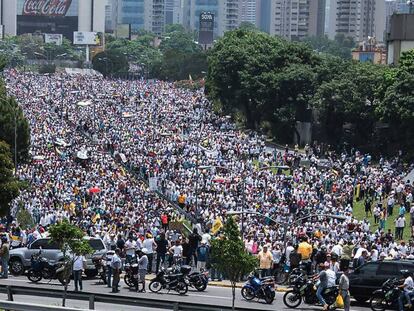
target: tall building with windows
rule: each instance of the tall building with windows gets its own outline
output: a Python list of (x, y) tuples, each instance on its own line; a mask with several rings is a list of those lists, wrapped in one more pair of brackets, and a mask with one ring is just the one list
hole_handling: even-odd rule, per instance
[(173, 24), (180, 24), (187, 28), (188, 26), (188, 6), (189, 0), (165, 0), (165, 23), (166, 25)]
[(165, 0), (146, 0), (145, 24), (145, 29), (151, 31), (157, 35), (161, 35), (164, 31), (165, 27)]
[(256, 27), (265, 32), (270, 33), (271, 17), (271, 6), (272, 0), (263, 0), (259, 1), (256, 1)]
[(325, 0), (272, 0), (270, 7), (270, 34), (280, 36), (289, 39), (301, 39), (305, 37), (323, 35), (324, 31), (325, 17)]
[(145, 28), (145, 21), (146, 11), (145, 0), (118, 0), (117, 7), (118, 7), (117, 20), (117, 24), (131, 24), (131, 30), (134, 32)]
[(355, 42), (360, 42), (368, 40), (368, 37), (376, 37), (376, 40), (383, 43), (386, 29), (386, 0), (330, 0), (330, 6), (328, 34), (329, 38), (334, 39), (337, 34), (342, 34), (354, 38)]
[(256, 3), (259, 3), (263, 1), (249, 0), (240, 0), (239, 7), (239, 16), (240, 22), (248, 22), (254, 25), (256, 25)]
[(222, 28), (220, 32), (221, 33), (222, 33), (236, 29), (239, 26), (240, 22), (240, 16), (239, 11), (241, 4), (241, 0), (223, 0), (219, 2), (221, 2), (223, 6), (223, 11), (222, 18), (221, 23), (222, 21)]
[(200, 14), (203, 12), (211, 12), (214, 16), (214, 38), (222, 34), (223, 28), (221, 21), (223, 13), (222, 9), (224, 8), (220, 6), (220, 0), (191, 0), (189, 4), (189, 13), (190, 17), (189, 28), (193, 30), (198, 30), (200, 21)]

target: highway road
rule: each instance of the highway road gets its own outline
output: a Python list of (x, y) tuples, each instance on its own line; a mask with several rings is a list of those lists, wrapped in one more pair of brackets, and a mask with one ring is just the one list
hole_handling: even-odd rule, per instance
[[(182, 296), (172, 293), (167, 293), (157, 294), (149, 292), (149, 290), (145, 293), (137, 293), (131, 290), (121, 281), (121, 289), (120, 293), (116, 294), (111, 293), (111, 289), (96, 280), (83, 280), (83, 292), (113, 295), (120, 295), (130, 297), (143, 297), (169, 301), (185, 301), (204, 304), (208, 305), (231, 306), (231, 289), (223, 287), (209, 286), (205, 292), (198, 292), (190, 289), (186, 295)], [(258, 301), (248, 302), (243, 299), (240, 294), (240, 289), (236, 289), (236, 307), (247, 307), (253, 310), (290, 310), (284, 306), (282, 298), (284, 293), (277, 291), (275, 300), (272, 305), (267, 305)], [(35, 285), (28, 280), (24, 275), (20, 277), (11, 277), (6, 280), (4, 279), (0, 280), (0, 284), (33, 287), (60, 289), (64, 288), (55, 280), (49, 283), (43, 281)], [(25, 296), (19, 296), (15, 295), (15, 301), (52, 305), (61, 305), (61, 300), (52, 298)], [(94, 309), (105, 311), (113, 310), (122, 311), (139, 311), (143, 310), (156, 311), (161, 309), (153, 309), (125, 306), (97, 303)], [(67, 306), (71, 307), (88, 309), (88, 302), (84, 301), (69, 300)], [(371, 310), (366, 306), (357, 305), (353, 302), (350, 310), (357, 311), (364, 311)], [(301, 305), (297, 310), (322, 310), (322, 308), (313, 306)], [(0, 294), (0, 299), (7, 299), (6, 295)], [(73, 281), (68, 289), (73, 291)]]

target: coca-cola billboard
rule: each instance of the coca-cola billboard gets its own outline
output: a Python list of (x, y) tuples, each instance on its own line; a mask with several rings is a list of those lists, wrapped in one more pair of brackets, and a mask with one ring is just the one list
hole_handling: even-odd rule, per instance
[(72, 0), (25, 0), (22, 11), (22, 15), (50, 16), (65, 16), (68, 11), (70, 6), (71, 6)]
[(64, 37), (72, 41), (73, 39), (73, 32), (78, 30), (78, 14), (79, 4), (78, 2), (83, 0), (17, 0), (17, 13), (17, 34), (19, 35), (28, 33), (43, 34), (60, 34)]

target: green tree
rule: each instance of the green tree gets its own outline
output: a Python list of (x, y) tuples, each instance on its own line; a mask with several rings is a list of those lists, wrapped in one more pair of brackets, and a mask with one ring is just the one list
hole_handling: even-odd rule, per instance
[[(341, 71), (335, 70), (336, 74), (327, 75), (326, 80), (321, 82), (313, 99), (314, 107), (318, 113), (320, 123), (327, 142), (334, 146), (338, 146), (345, 141), (352, 145), (368, 147), (369, 143), (373, 142), (374, 125), (377, 120), (375, 112), (375, 107), (378, 101), (377, 94), (378, 87), (381, 83), (384, 67), (366, 63), (348, 63), (346, 67), (340, 66)], [(343, 126), (347, 123), (351, 124), (354, 130), (349, 133), (345, 140)]]
[(249, 22), (241, 22), (239, 26), (239, 29), (251, 31), (260, 31), (253, 23)]
[(59, 247), (63, 254), (65, 267), (64, 274), (64, 294), (62, 302), (62, 306), (65, 306), (68, 285), (71, 277), (73, 264), (76, 254), (81, 254), (83, 255), (90, 254), (94, 251), (89, 244), (85, 238), (84, 240), (85, 233), (78, 227), (69, 223), (67, 220), (61, 222), (54, 225), (50, 226), (49, 231), (49, 235), (52, 243), (56, 243)]
[(352, 38), (347, 38), (342, 35), (338, 35), (338, 36), (335, 40), (331, 40), (326, 36), (318, 36), (308, 37), (302, 40), (318, 53), (322, 53), (331, 55), (339, 57), (343, 59), (351, 59), (352, 57), (351, 50), (356, 46)]
[(257, 259), (248, 253), (245, 248), (240, 232), (233, 218), (229, 217), (225, 223), (222, 236), (212, 241), (212, 261), (215, 268), (225, 274), (231, 282), (232, 290), (232, 308), (235, 309), (235, 293), (236, 283), (241, 280), (242, 277), (254, 270), (257, 266)]
[(293, 43), (261, 32), (239, 29), (228, 33), (216, 43), (209, 55), (208, 60), (209, 66), (206, 87), (209, 97), (215, 101), (220, 101), (223, 113), (236, 115), (249, 128), (258, 129), (266, 123), (270, 123), (270, 130), (280, 138), (285, 134), (288, 140), (292, 139), (296, 116), (305, 114), (307, 100), (312, 94), (316, 77), (314, 69), (321, 59), (307, 46), (300, 43)]
[(13, 170), (14, 166), (11, 157), (9, 146), (4, 142), (0, 140), (0, 215), (3, 216), (8, 215), (10, 208), (10, 202), (18, 196), (19, 192), (20, 185), (17, 179), (13, 175)]
[(128, 58), (121, 50), (117, 49), (109, 49), (105, 51), (100, 53), (99, 53), (93, 58), (92, 62), (93, 68), (101, 73), (105, 76), (111, 74), (124, 73), (128, 72), (129, 68)]
[(410, 50), (402, 54), (398, 67), (387, 68), (382, 76), (382, 82), (378, 94), (379, 98), (378, 103), (375, 107), (377, 114), (381, 121), (385, 122), (389, 125), (388, 130), (382, 133), (382, 140), (385, 149), (387, 147), (389, 152), (394, 152), (399, 149), (404, 151), (408, 161), (414, 157), (414, 150), (412, 143), (414, 136), (414, 94), (412, 90), (412, 86), (414, 82), (414, 50)]
[(19, 202), (20, 207), (19, 210), (16, 215), (16, 218), (19, 225), (22, 229), (28, 229), (33, 227), (34, 225), (34, 221), (31, 214), (29, 212), (25, 207), (24, 209), (24, 204), (21, 202)]
[(12, 147), (13, 159), (15, 155), (15, 134), (16, 132), (17, 161), (19, 162), (28, 158), (28, 153), (30, 142), (30, 130), (28, 122), (23, 113), (23, 112), (16, 102), (14, 98), (6, 96), (6, 91), (3, 82), (0, 82), (0, 140), (5, 141), (8, 145)]
[(193, 38), (193, 34), (189, 32), (176, 30), (165, 35), (159, 47), (162, 52), (170, 50), (178, 51), (176, 52), (181, 53), (191, 53), (196, 52), (201, 50), (201, 47), (195, 42)]

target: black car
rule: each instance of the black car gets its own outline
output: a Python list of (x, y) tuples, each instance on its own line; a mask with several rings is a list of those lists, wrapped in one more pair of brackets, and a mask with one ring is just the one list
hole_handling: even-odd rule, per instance
[(408, 271), (414, 274), (414, 261), (406, 260), (399, 260), (396, 261), (369, 262), (357, 268), (354, 272), (349, 274), (350, 287), (349, 289), (352, 297), (359, 302), (363, 302), (367, 301), (375, 290), (380, 289), (383, 283), (390, 278), (402, 278), (402, 271)]

